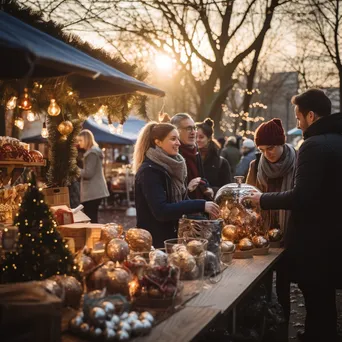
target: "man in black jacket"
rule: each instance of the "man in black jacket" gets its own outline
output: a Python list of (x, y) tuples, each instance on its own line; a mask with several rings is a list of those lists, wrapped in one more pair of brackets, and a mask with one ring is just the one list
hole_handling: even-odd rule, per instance
[(342, 114), (331, 114), (331, 102), (321, 90), (311, 89), (304, 93), (294, 97), (291, 102), (295, 105), (295, 112), (298, 124), (304, 134), (304, 142), (299, 150), (294, 189), (285, 192), (275, 193), (253, 194), (245, 199), (251, 200), (256, 204), (260, 203), (262, 209), (284, 209), (292, 211), (291, 226), (285, 246), (289, 261), (290, 269), (304, 296), (306, 309), (305, 332), (299, 336), (302, 341), (332, 342), (337, 341), (336, 287), (341, 286), (342, 272), (342, 253), (341, 249), (342, 237), (341, 203), (342, 189)]

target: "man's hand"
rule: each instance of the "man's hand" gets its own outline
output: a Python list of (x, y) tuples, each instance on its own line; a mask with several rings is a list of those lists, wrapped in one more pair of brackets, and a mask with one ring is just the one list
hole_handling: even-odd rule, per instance
[(205, 203), (205, 212), (209, 214), (211, 219), (215, 219), (219, 217), (220, 213), (220, 211), (219, 206), (215, 203), (210, 201)]
[(191, 192), (193, 192), (198, 186), (201, 180), (201, 177), (198, 177), (193, 179), (189, 182), (188, 186), (188, 190)]
[(249, 195), (242, 197), (240, 201), (242, 204), (246, 201), (248, 201), (255, 205), (256, 206), (260, 206), (260, 200), (262, 193), (255, 191), (254, 191), (249, 194)]

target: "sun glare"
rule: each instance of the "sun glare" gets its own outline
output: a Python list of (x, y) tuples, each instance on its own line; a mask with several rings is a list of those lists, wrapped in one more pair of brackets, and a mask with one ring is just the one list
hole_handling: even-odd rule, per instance
[(164, 70), (168, 71), (172, 69), (172, 66), (173, 62), (171, 58), (166, 55), (162, 54), (157, 54), (155, 58), (155, 62), (158, 69)]

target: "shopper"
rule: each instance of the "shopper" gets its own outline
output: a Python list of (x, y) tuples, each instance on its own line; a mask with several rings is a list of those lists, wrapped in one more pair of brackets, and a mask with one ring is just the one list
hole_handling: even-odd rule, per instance
[[(294, 148), (290, 145), (285, 143), (285, 135), (281, 120), (276, 118), (262, 124), (256, 129), (255, 136), (255, 144), (261, 153), (259, 158), (251, 162), (246, 182), (247, 183), (255, 186), (263, 192), (273, 192), (286, 191), (292, 189), (296, 164), (296, 153)], [(283, 257), (278, 264), (276, 268), (276, 289), (278, 300), (283, 309), (287, 329), (290, 317), (290, 279), (288, 269), (287, 257)], [(278, 228), (282, 231), (284, 239), (286, 237), (289, 223), (290, 211), (280, 210), (274, 210), (270, 211), (264, 211), (263, 214), (266, 229), (274, 228)]]
[(245, 139), (242, 144), (242, 156), (240, 161), (236, 167), (236, 176), (243, 176), (246, 178), (249, 168), (251, 162), (256, 159), (256, 151), (254, 142), (250, 139)]
[(292, 102), (295, 106), (295, 113), (298, 123), (304, 134), (304, 141), (299, 150), (294, 186), (292, 190), (281, 192), (259, 194), (254, 193), (246, 198), (260, 205), (262, 209), (278, 210), (279, 209), (292, 210), (293, 225), (287, 233), (286, 244), (291, 263), (291, 270), (304, 296), (306, 310), (305, 333), (299, 335), (300, 341), (333, 342), (338, 341), (337, 332), (336, 294), (335, 288), (342, 285), (342, 274), (341, 267), (342, 261), (341, 246), (342, 236), (341, 213), (342, 173), (342, 114), (331, 114), (331, 102), (324, 92), (316, 89), (311, 89), (293, 98)]
[(137, 215), (137, 226), (152, 232), (154, 247), (163, 247), (166, 239), (177, 238), (177, 231), (178, 221), (184, 214), (207, 213), (213, 218), (217, 218), (219, 214), (219, 208), (215, 203), (206, 201), (202, 199), (196, 200), (187, 200), (186, 195), (187, 189), (186, 184), (187, 170), (184, 158), (179, 153), (179, 134), (175, 126), (168, 123), (161, 123), (157, 124), (152, 122), (147, 124), (140, 133), (134, 150), (133, 163), (133, 169), (136, 173), (135, 182), (135, 195)]
[(226, 159), (220, 156), (220, 148), (216, 142), (213, 137), (214, 122), (209, 117), (201, 123), (196, 123), (197, 129), (197, 146), (198, 146), (203, 165), (205, 178), (208, 180), (210, 186), (213, 190), (215, 194), (218, 189), (227, 184), (232, 182), (231, 172), (230, 167)]
[(103, 164), (103, 154), (95, 140), (93, 133), (89, 130), (82, 130), (78, 136), (78, 143), (80, 148), (85, 150), (83, 162), (83, 169), (81, 169), (80, 199), (83, 206), (85, 214), (90, 218), (92, 223), (98, 223), (98, 209), (102, 199), (109, 196), (109, 194), (104, 176), (102, 162)]
[(235, 136), (230, 136), (227, 140), (227, 141), (224, 147), (221, 151), (221, 156), (227, 160), (229, 164), (231, 169), (231, 173), (232, 177), (234, 177), (236, 173), (236, 167), (239, 162), (241, 158), (241, 154), (239, 149), (237, 147), (237, 140)]

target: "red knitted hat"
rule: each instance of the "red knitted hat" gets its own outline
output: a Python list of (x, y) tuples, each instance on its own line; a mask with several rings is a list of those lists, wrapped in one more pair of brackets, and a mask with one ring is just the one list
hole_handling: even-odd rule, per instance
[(284, 131), (281, 120), (278, 118), (276, 118), (271, 120), (260, 125), (257, 129), (255, 133), (255, 142), (257, 146), (266, 145), (281, 145), (285, 144), (285, 140), (286, 140)]

